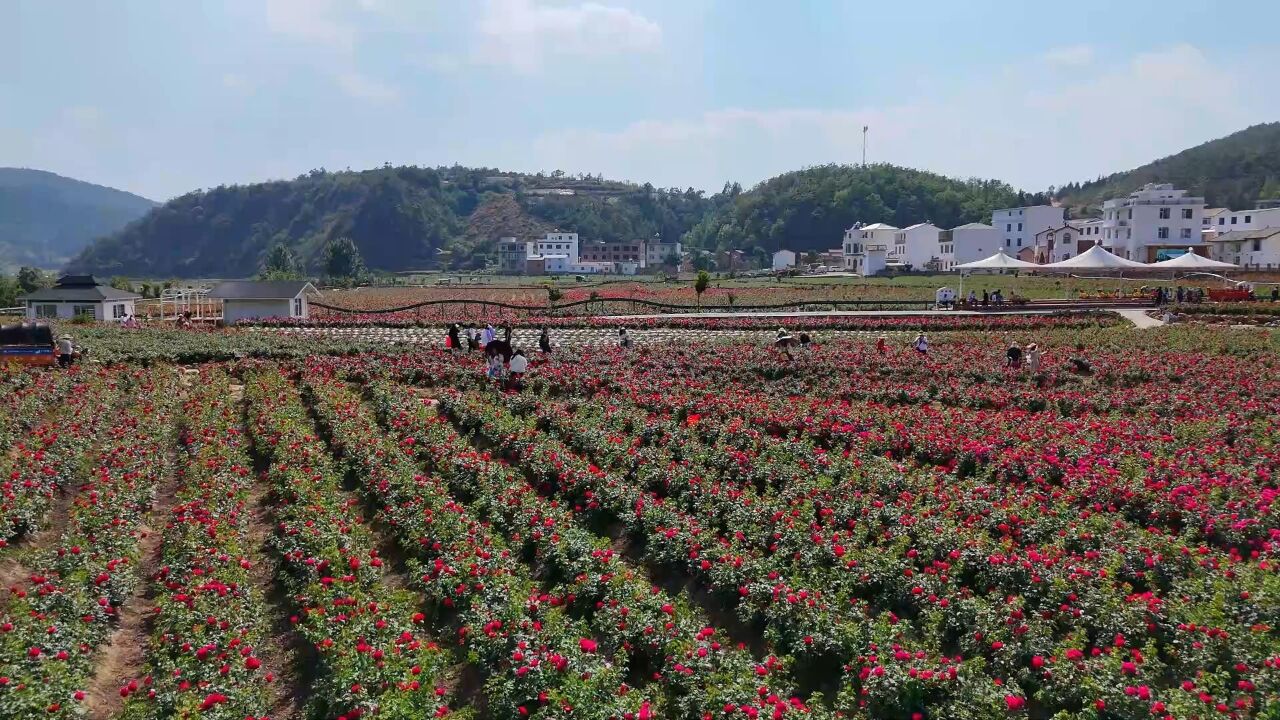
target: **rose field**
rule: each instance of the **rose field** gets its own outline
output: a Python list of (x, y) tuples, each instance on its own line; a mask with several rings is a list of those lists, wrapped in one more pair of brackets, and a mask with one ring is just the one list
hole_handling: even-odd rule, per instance
[[(768, 343), (777, 322), (637, 325), (637, 346), (619, 350), (608, 322), (564, 326), (551, 356), (534, 358), (521, 388), (500, 388), (484, 375), (482, 355), (442, 351), (444, 330), (325, 333), (314, 327), (195, 332), (76, 329), (94, 359), (65, 370), (0, 371), (0, 718), (167, 718), (341, 720), (388, 718), (658, 720), (816, 719), (966, 720), (1279, 719), (1280, 713), (1280, 340), (1272, 331), (1191, 326), (1136, 330), (1108, 315), (857, 319), (822, 322), (815, 347), (782, 355)], [(1037, 342), (1046, 353), (1038, 374), (1002, 368), (1008, 342)], [(933, 342), (927, 356), (906, 347), (922, 328)], [(882, 355), (872, 342), (881, 332), (891, 339)]]

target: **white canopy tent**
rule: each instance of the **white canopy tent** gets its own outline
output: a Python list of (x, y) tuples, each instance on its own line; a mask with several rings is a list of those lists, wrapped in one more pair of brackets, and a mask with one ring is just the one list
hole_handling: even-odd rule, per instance
[(1006, 254), (1002, 248), (996, 254), (981, 260), (956, 265), (952, 268), (960, 273), (960, 285), (958, 299), (964, 300), (963, 286), (965, 274), (976, 270), (996, 271), (1011, 270), (1035, 270), (1043, 267), (1034, 263), (1023, 261)]
[(1153, 267), (1147, 264), (1126, 259), (1113, 254), (1099, 245), (1094, 246), (1074, 257), (1055, 263), (1038, 266), (1041, 270), (1053, 271), (1058, 270), (1117, 270), (1147, 268)]
[(1155, 263), (1149, 266), (1152, 269), (1187, 270), (1205, 270), (1216, 269), (1220, 270), (1239, 269), (1238, 265), (1232, 263), (1214, 260), (1196, 254), (1189, 247), (1186, 253), (1177, 257)]

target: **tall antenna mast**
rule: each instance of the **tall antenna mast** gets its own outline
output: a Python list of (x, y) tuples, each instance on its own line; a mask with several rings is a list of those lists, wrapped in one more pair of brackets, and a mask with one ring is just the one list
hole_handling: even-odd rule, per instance
[(862, 165), (865, 169), (866, 163), (866, 151), (867, 133), (870, 126), (864, 125), (862, 129)]

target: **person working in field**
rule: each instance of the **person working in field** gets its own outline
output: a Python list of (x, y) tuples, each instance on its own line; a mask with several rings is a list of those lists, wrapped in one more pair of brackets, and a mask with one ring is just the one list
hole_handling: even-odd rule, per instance
[(461, 343), (459, 331), (459, 327), (457, 323), (451, 323), (448, 329), (447, 336), (447, 348), (451, 350), (461, 350)]
[(541, 330), (539, 337), (539, 350), (544, 354), (550, 354), (552, 351), (551, 341), (550, 341), (548, 329), (544, 326)]
[(886, 352), (887, 336), (881, 335), (875, 340), (875, 349), (878, 355), (884, 355)]
[(481, 348), (483, 349), (496, 339), (496, 332), (492, 324), (487, 324), (481, 336)]
[(525, 374), (528, 370), (528, 360), (522, 349), (516, 349), (509, 362), (509, 368), (510, 372), (507, 385), (508, 390), (523, 390), (523, 385), (522, 381)]
[(1016, 342), (1011, 342), (1006, 351), (1006, 368), (1016, 370), (1020, 368), (1022, 363), (1022, 351)]
[(59, 365), (64, 368), (70, 367), (74, 361), (75, 347), (72, 339), (70, 335), (62, 335), (59, 339), (56, 347), (57, 351), (57, 361)]
[(923, 333), (919, 333), (912, 343), (912, 348), (921, 356), (927, 355), (929, 350), (929, 342), (927, 336)]
[(1030, 373), (1034, 375), (1039, 372), (1042, 358), (1042, 354), (1036, 343), (1031, 343), (1026, 346), (1025, 357), (1026, 365)]

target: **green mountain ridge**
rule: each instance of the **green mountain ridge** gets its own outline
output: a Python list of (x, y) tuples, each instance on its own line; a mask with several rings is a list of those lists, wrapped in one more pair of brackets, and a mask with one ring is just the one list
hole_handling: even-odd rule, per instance
[(1134, 169), (1082, 183), (1071, 183), (1057, 189), (1056, 197), (1059, 202), (1070, 207), (1075, 216), (1094, 215), (1106, 199), (1126, 195), (1148, 183), (1170, 183), (1197, 196), (1204, 196), (1209, 207), (1225, 207), (1233, 209), (1247, 209), (1264, 199), (1280, 199), (1280, 122), (1255, 125), (1227, 136), (1209, 141)]
[(247, 277), (258, 273), (268, 249), (277, 244), (288, 246), (309, 272), (318, 272), (322, 249), (332, 238), (351, 237), (368, 267), (378, 271), (484, 268), (499, 236), (529, 237), (556, 228), (579, 233), (583, 240), (628, 240), (653, 237), (680, 238), (689, 248), (747, 250), (757, 257), (782, 248), (806, 252), (839, 246), (844, 230), (855, 222), (886, 222), (901, 226), (927, 221), (946, 228), (974, 221), (989, 222), (992, 209), (1054, 201), (1070, 206), (1074, 215), (1090, 214), (1101, 199), (1126, 194), (1148, 182), (1170, 182), (1207, 196), (1209, 204), (1243, 208), (1280, 191), (1280, 123), (1255, 126), (1124, 173), (1059, 188), (1054, 195), (1022, 192), (999, 180), (950, 178), (926, 171), (887, 165), (823, 165), (781, 174), (746, 190), (730, 182), (717, 194), (605, 180), (599, 176), (508, 172), (489, 168), (389, 166), (361, 171), (329, 172), (319, 168), (292, 180), (220, 187), (188, 193), (159, 206), (121, 230), (88, 246), (67, 265), (68, 270), (148, 277)]
[(118, 231), (156, 206), (155, 202), (127, 192), (65, 177), (41, 170), (2, 167), (0, 171), (0, 270), (26, 265), (48, 268), (59, 267), (95, 239)]

